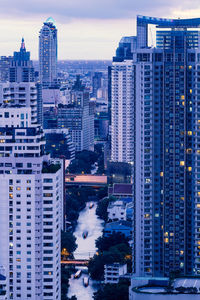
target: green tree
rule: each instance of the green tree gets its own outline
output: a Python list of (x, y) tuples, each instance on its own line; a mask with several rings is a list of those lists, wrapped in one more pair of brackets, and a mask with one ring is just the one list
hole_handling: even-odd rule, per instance
[(68, 299), (66, 295), (67, 295), (68, 290), (69, 286), (69, 279), (71, 275), (70, 274), (69, 270), (66, 269), (65, 266), (61, 266), (61, 298), (62, 300), (66, 300)]
[(98, 201), (97, 205), (96, 214), (102, 219), (106, 222), (107, 222), (108, 216), (107, 210), (109, 203), (116, 200), (115, 198), (111, 196), (112, 197), (107, 198), (104, 198)]
[(75, 251), (77, 247), (76, 240), (75, 236), (70, 232), (68, 231), (64, 232), (66, 231), (61, 231), (61, 249), (65, 248), (70, 254), (74, 252)]
[(102, 188), (100, 188), (97, 192), (97, 196), (99, 200), (103, 199), (104, 198), (108, 195), (108, 187), (106, 186)]
[(94, 293), (93, 299), (96, 300), (128, 300), (129, 298), (129, 282), (124, 280), (123, 280), (116, 284), (106, 284), (101, 287), (98, 291)]
[(96, 255), (89, 261), (88, 270), (92, 279), (97, 280), (103, 280), (104, 276), (104, 265), (109, 264), (111, 264), (115, 262), (118, 262), (122, 264), (126, 263), (126, 255), (131, 253), (130, 247), (129, 247), (125, 244), (120, 244), (112, 247), (111, 246), (109, 250), (103, 252)]
[(84, 150), (80, 152), (77, 152), (76, 155), (76, 159), (72, 161), (67, 170), (69, 173), (74, 174), (79, 174), (83, 172), (86, 174), (91, 174), (92, 166), (98, 159), (98, 154), (91, 151)]
[(125, 236), (125, 235), (119, 232), (114, 232), (113, 234), (108, 237), (103, 236), (99, 237), (96, 241), (96, 246), (100, 252), (107, 251), (109, 250), (109, 248), (119, 244), (125, 244), (129, 249), (130, 247), (128, 241), (128, 240)]

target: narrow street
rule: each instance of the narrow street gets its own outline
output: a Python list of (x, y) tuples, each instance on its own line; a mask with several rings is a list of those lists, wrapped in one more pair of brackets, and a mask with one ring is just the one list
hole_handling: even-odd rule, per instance
[[(77, 226), (74, 234), (77, 239), (76, 242), (78, 246), (74, 254), (75, 259), (87, 259), (91, 257), (96, 253), (95, 240), (102, 234), (103, 226), (103, 221), (98, 218), (95, 213), (96, 209), (96, 202), (91, 209), (89, 207), (90, 203), (88, 203), (85, 209), (80, 213)], [(73, 276), (70, 280), (70, 286), (68, 296), (76, 295), (78, 300), (92, 300), (92, 297), (95, 290), (97, 290), (97, 286), (98, 284), (90, 279), (88, 287), (84, 287), (83, 282), (83, 277), (88, 277), (88, 274), (83, 273), (88, 271), (86, 267), (80, 267), (76, 269), (82, 269), (82, 276), (78, 279), (74, 279)], [(83, 232), (88, 232), (87, 238), (83, 238)]]

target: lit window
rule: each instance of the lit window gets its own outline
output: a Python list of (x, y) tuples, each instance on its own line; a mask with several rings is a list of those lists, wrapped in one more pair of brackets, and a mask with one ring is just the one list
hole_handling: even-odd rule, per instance
[(184, 161), (180, 161), (180, 166), (184, 166), (185, 164), (185, 162)]
[(188, 171), (192, 171), (192, 167), (188, 167)]
[(191, 136), (192, 135), (192, 131), (188, 131), (188, 135)]

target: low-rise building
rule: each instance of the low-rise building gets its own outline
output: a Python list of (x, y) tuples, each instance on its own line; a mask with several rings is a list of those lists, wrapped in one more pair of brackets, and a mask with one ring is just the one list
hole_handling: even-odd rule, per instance
[(113, 284), (117, 284), (119, 281), (120, 277), (121, 277), (127, 273), (127, 264), (113, 263), (114, 264), (109, 264), (104, 266), (104, 283), (106, 284), (108, 283)]
[(119, 201), (110, 202), (107, 209), (108, 215), (108, 220), (111, 221), (126, 220), (126, 205), (123, 201), (117, 200)]
[(113, 196), (117, 198), (126, 197), (133, 197), (132, 186), (132, 184), (116, 183), (114, 184), (112, 185), (114, 186), (109, 187), (108, 194), (109, 196)]
[(126, 236), (127, 238), (131, 238), (132, 232), (132, 223), (128, 221), (122, 220), (114, 222), (108, 223), (107, 223), (104, 228), (104, 235), (105, 237), (109, 237), (111, 235), (115, 232), (120, 232)]

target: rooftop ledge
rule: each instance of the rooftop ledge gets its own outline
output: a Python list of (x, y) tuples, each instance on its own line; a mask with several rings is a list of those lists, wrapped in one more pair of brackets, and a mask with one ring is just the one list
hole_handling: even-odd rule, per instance
[(59, 164), (49, 164), (51, 165), (44, 164), (42, 169), (42, 173), (56, 173), (61, 167), (61, 165)]

